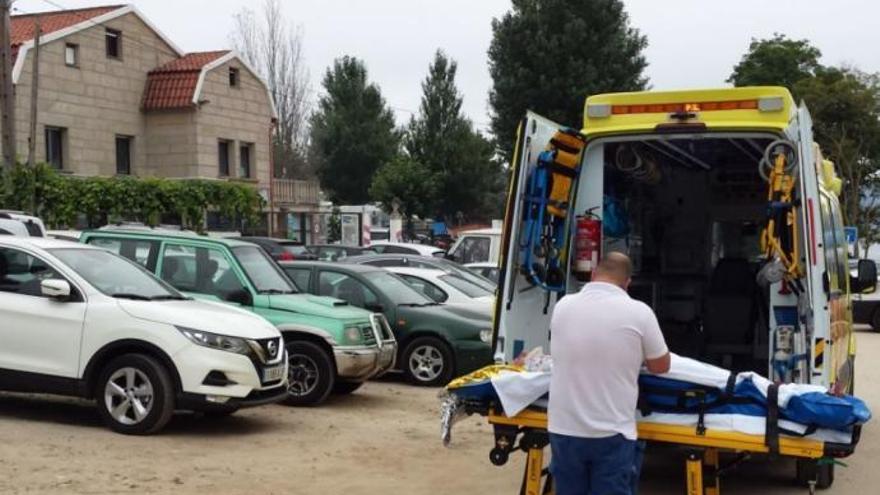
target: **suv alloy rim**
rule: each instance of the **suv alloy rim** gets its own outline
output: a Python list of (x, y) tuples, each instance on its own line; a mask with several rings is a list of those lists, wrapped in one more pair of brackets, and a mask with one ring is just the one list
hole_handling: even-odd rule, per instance
[(423, 345), (416, 348), (412, 353), (409, 360), (409, 365), (412, 375), (422, 381), (430, 381), (439, 377), (443, 370), (444, 362), (442, 354), (436, 347), (428, 345)]
[(307, 395), (313, 391), (317, 386), (319, 376), (318, 367), (314, 360), (303, 354), (294, 354), (289, 357), (288, 379), (289, 383), (288, 392), (292, 395), (300, 397)]
[(154, 403), (154, 393), (152, 383), (144, 372), (132, 367), (124, 367), (115, 371), (106, 383), (104, 393), (105, 407), (116, 422), (126, 425), (136, 425), (145, 419), (151, 411)]

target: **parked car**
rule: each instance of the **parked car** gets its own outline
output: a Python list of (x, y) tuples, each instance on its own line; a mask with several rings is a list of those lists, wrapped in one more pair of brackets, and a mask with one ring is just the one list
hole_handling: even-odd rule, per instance
[(328, 244), (326, 245), (308, 245), (308, 250), (316, 256), (319, 261), (340, 261), (353, 256), (359, 256), (376, 252), (368, 248)]
[(74, 242), (78, 242), (81, 235), (83, 231), (75, 230), (47, 230), (46, 233), (46, 237), (61, 240), (65, 240)]
[(385, 242), (372, 242), (369, 247), (374, 251), (380, 254), (405, 254), (438, 257), (442, 257), (446, 254), (444, 250), (435, 246), (427, 244), (407, 243)]
[(363, 265), (337, 264), (318, 262), (281, 262), (282, 267), (303, 289), (315, 294), (342, 299), (353, 305), (384, 314), (399, 344), (398, 365), (411, 383), (429, 386), (444, 385), (454, 376), (472, 371), (492, 362), (490, 319), (483, 312), (438, 304), (413, 288), (398, 276), (381, 268)]
[(238, 239), (246, 242), (250, 242), (261, 247), (274, 259), (278, 261), (303, 260), (314, 260), (318, 257), (305, 246), (295, 241), (284, 239), (265, 237), (250, 237), (239, 237)]
[(190, 299), (133, 262), (101, 249), (67, 241), (39, 238), (0, 237), (0, 389), (6, 390), (67, 395), (94, 399), (104, 423), (115, 431), (128, 434), (155, 434), (167, 424), (176, 408), (227, 414), (240, 408), (275, 402), (286, 398), (287, 365), (281, 334), (272, 324), (254, 314), (231, 306)]
[(362, 264), (387, 268), (392, 267), (405, 267), (435, 269), (457, 274), (463, 278), (476, 284), (491, 292), (496, 290), (497, 284), (491, 280), (474, 273), (457, 263), (441, 258), (402, 254), (375, 254), (346, 258), (346, 263)]
[(485, 312), (487, 317), (491, 317), (495, 301), (494, 293), (456, 274), (436, 269), (397, 267), (389, 267), (387, 270), (398, 275), (412, 286), (437, 303), (467, 307)]
[(500, 271), (496, 263), (488, 262), (481, 262), (479, 263), (471, 263), (463, 266), (473, 272), (485, 278), (493, 281), (497, 284), (499, 281)]
[[(20, 211), (8, 210), (0, 210), (0, 224), (1, 234), (35, 237), (45, 237), (46, 233), (45, 227), (42, 221), (39, 217), (28, 215)], [(24, 231), (20, 230), (23, 226)]]
[(485, 262), (497, 264), (501, 250), (502, 229), (498, 228), (487, 228), (460, 232), (456, 242), (449, 251), (447, 257), (449, 259), (464, 265), (475, 263), (481, 263)]
[(116, 229), (83, 232), (81, 241), (110, 250), (140, 264), (180, 291), (197, 298), (230, 304), (246, 309), (266, 318), (282, 332), (288, 354), (289, 368), (289, 394), (285, 402), (290, 405), (315, 405), (323, 402), (331, 392), (349, 393), (357, 389), (365, 381), (386, 371), (392, 366), (396, 351), (396, 344), (384, 317), (349, 305), (341, 300), (300, 293), (291, 281), (260, 247), (243, 241), (166, 232), (130, 231)]

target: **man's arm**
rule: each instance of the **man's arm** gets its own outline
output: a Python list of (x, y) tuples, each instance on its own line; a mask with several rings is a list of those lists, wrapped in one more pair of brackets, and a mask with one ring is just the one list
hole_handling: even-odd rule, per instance
[(668, 372), (670, 368), (671, 362), (671, 356), (669, 352), (667, 352), (662, 356), (655, 359), (646, 359), (645, 364), (647, 368), (651, 373), (658, 374), (663, 374)]
[(643, 350), (645, 358), (645, 365), (650, 372), (656, 374), (663, 374), (669, 371), (671, 363), (671, 357), (666, 343), (655, 314), (649, 307), (645, 307), (646, 311), (642, 337)]

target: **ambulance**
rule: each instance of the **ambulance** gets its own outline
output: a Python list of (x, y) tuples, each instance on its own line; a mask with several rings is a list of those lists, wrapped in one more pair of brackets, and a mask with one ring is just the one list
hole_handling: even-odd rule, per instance
[[(833, 393), (853, 393), (856, 345), (852, 329), (852, 294), (873, 293), (877, 282), (876, 266), (872, 260), (860, 260), (853, 274), (848, 266), (844, 219), (839, 200), (843, 183), (814, 140), (810, 113), (802, 103), (799, 107), (786, 89), (777, 87), (748, 87), (710, 90), (637, 92), (595, 95), (586, 99), (582, 129), (571, 129), (530, 112), (521, 122), (511, 168), (512, 174), (502, 238), (498, 300), (495, 309), (493, 346), (506, 363), (540, 346), (548, 354), (551, 339), (550, 322), (555, 304), (564, 296), (582, 289), (601, 256), (611, 251), (625, 252), (635, 265), (629, 295), (653, 307), (671, 351), (735, 371), (754, 371), (778, 383), (819, 384)], [(820, 466), (818, 487), (829, 486), (833, 478), (833, 464)], [(798, 477), (815, 481), (815, 461), (812, 473)]]

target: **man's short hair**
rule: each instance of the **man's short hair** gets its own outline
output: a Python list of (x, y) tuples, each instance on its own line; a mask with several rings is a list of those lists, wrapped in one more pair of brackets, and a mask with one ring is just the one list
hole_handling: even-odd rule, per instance
[(627, 281), (632, 276), (632, 262), (628, 256), (620, 252), (608, 252), (598, 264), (595, 270), (595, 275), (605, 278), (609, 278), (622, 283)]

